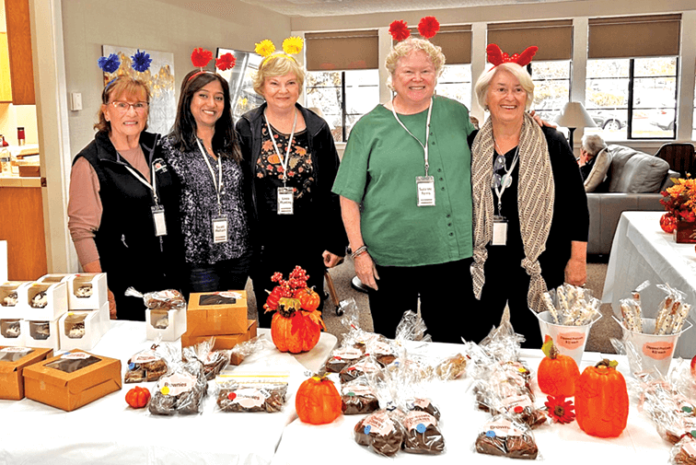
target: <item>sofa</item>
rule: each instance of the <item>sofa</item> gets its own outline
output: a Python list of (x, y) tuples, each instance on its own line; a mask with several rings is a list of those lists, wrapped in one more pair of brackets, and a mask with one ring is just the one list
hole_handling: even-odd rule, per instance
[[(592, 171), (585, 184), (587, 194), (590, 219), (587, 255), (609, 254), (619, 219), (624, 211), (660, 211), (665, 209), (660, 203), (662, 197), (660, 192), (673, 184), (672, 178), (679, 177), (679, 173), (669, 169), (669, 164), (664, 160), (628, 147), (619, 145), (610, 145), (599, 154)], [(588, 186), (588, 181), (594, 180), (594, 186)]]

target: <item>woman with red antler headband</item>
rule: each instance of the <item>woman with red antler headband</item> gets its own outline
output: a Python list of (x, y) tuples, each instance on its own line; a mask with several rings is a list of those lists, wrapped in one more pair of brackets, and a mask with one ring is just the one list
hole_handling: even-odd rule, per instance
[(588, 235), (589, 215), (583, 183), (573, 154), (564, 137), (555, 129), (547, 127), (540, 128), (526, 112), (533, 100), (534, 84), (524, 68), (531, 60), (538, 47), (530, 47), (519, 55), (508, 56), (492, 43), (487, 50), (489, 60), (494, 66), (479, 77), (474, 89), (479, 102), (491, 115), (477, 135), (472, 146), (472, 166), (474, 237), (474, 262), (472, 269), (474, 292), (481, 302), (476, 305), (479, 333), (475, 340), (485, 337), (490, 327), (498, 322), (507, 303), (515, 332), (525, 335), (527, 347), (538, 347), (541, 342), (538, 321), (528, 310), (543, 311), (542, 293), (565, 282), (579, 286), (584, 285), (586, 277), (586, 248)]
[[(192, 62), (197, 68), (183, 78), (175, 123), (172, 132), (163, 140), (162, 150), (181, 186), (180, 206), (181, 220), (179, 227), (183, 235), (185, 270), (183, 279), (185, 292), (205, 292), (223, 290), (244, 290), (249, 273), (251, 256), (246, 200), (246, 191), (241, 165), (241, 153), (232, 118), (229, 86), (226, 80), (218, 74), (203, 69), (213, 57), (210, 51), (198, 48), (192, 53)], [(223, 70), (232, 68), (236, 61), (228, 52), (216, 60), (216, 68)]]
[(441, 49), (427, 40), (435, 35), (439, 27), (434, 17), (425, 17), (419, 25), (420, 38), (408, 38), (409, 31), (404, 21), (393, 22), (389, 30), (395, 40), (401, 40), (387, 56), (386, 66), (391, 75), (388, 84), (395, 94), (391, 102), (378, 106), (360, 120), (352, 130), (333, 190), (341, 196), (342, 215), (352, 250), (357, 275), (364, 284), (370, 287), (369, 300), (375, 331), (392, 338), (405, 310), (417, 310), (419, 297), (422, 316), (434, 341), (461, 342), (462, 328), (447, 315), (467, 307), (466, 300), (472, 301), (471, 281), (468, 276), (472, 253), (471, 216), (470, 152), (467, 138), (475, 129), (470, 121), (467, 107), (453, 100), (433, 95), (445, 62)]

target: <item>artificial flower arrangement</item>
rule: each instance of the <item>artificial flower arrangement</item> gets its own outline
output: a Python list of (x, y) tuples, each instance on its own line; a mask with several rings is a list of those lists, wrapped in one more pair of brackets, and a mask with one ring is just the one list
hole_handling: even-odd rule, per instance
[[(677, 242), (696, 242), (696, 235), (693, 231), (696, 221), (696, 180), (687, 175), (687, 178), (674, 179), (674, 185), (662, 192), (663, 197), (660, 201), (667, 211), (660, 219), (660, 225), (664, 232), (671, 233), (677, 231)], [(679, 226), (687, 226), (688, 231), (685, 236), (679, 235)]]
[(320, 304), (320, 297), (313, 289), (306, 287), (309, 276), (303, 268), (296, 266), (285, 281), (281, 273), (277, 272), (271, 277), (271, 281), (278, 283), (268, 296), (264, 308), (266, 312), (276, 311), (271, 324), (271, 334), (273, 342), (281, 352), (299, 353), (309, 351), (318, 343), (321, 330), (326, 328), (321, 317), (321, 313), (317, 310)]

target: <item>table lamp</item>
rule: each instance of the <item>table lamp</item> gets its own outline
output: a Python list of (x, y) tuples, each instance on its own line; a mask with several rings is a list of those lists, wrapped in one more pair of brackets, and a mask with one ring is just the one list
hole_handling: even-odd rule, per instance
[(556, 120), (559, 125), (569, 129), (569, 139), (571, 150), (574, 150), (573, 141), (573, 135), (575, 128), (596, 127), (595, 122), (587, 112), (581, 102), (567, 102), (561, 114)]

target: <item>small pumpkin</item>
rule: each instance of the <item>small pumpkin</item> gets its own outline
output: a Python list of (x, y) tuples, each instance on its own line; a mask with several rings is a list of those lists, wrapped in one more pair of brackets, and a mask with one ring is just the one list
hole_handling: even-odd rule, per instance
[(673, 233), (676, 228), (677, 224), (677, 219), (673, 213), (668, 212), (662, 215), (660, 219), (660, 225), (663, 231), (669, 234)]
[(331, 423), (342, 414), (342, 401), (341, 396), (332, 381), (327, 378), (327, 372), (323, 376), (315, 375), (303, 382), (296, 393), (295, 407), (301, 422), (317, 425)]
[(304, 289), (299, 289), (295, 292), (294, 297), (300, 300), (301, 308), (306, 311), (313, 311), (317, 310), (321, 302), (321, 298), (317, 292), (310, 288), (302, 288)]
[(583, 431), (591, 436), (606, 437), (618, 437), (626, 427), (629, 409), (629, 400), (625, 380), (622, 374), (616, 370), (617, 362), (604, 359), (595, 366), (587, 367), (579, 378), (576, 386), (575, 399), (576, 417), (578, 424)]
[(134, 387), (127, 392), (125, 399), (129, 406), (136, 409), (142, 408), (146, 407), (149, 401), (151, 396), (150, 391), (146, 388), (138, 387)]
[(565, 355), (560, 354), (552, 339), (548, 335), (546, 341), (542, 347), (545, 357), (541, 362), (538, 369), (537, 376), (538, 384), (541, 391), (546, 394), (553, 396), (571, 397), (575, 395), (576, 382), (580, 374), (577, 364), (573, 358)]

